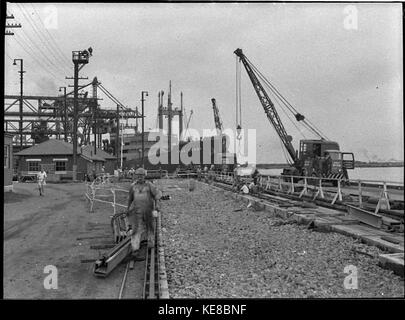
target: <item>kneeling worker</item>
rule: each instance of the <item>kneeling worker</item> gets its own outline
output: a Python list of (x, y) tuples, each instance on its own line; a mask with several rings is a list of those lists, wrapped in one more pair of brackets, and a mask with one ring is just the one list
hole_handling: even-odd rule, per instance
[(161, 198), (162, 194), (152, 183), (145, 181), (146, 171), (142, 168), (138, 168), (135, 172), (135, 182), (131, 185), (129, 193), (127, 213), (128, 221), (132, 232), (131, 237), (132, 255), (137, 260), (144, 260), (145, 258), (137, 255), (140, 248), (140, 244), (143, 233), (147, 233), (148, 244), (149, 248), (154, 246), (154, 218), (157, 217), (158, 201)]

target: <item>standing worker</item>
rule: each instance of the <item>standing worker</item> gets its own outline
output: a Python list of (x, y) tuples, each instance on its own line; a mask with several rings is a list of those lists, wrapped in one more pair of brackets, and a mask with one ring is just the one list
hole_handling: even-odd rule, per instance
[(257, 185), (258, 184), (258, 180), (260, 176), (260, 174), (257, 168), (256, 167), (252, 175), (254, 185)]
[(40, 172), (37, 175), (38, 186), (39, 190), (40, 196), (44, 195), (44, 185), (46, 184), (46, 180), (47, 176), (46, 173), (43, 168), (42, 168)]
[(323, 165), (323, 170), (325, 174), (326, 178), (331, 172), (332, 168), (332, 160), (330, 155), (329, 152), (325, 152), (325, 159)]
[(154, 218), (157, 217), (158, 201), (161, 198), (162, 194), (152, 183), (145, 181), (146, 171), (142, 168), (138, 168), (135, 172), (135, 177), (136, 181), (130, 186), (127, 211), (129, 227), (132, 231), (131, 238), (132, 254), (135, 259), (139, 261), (146, 258), (139, 255), (140, 244), (143, 233), (146, 232), (148, 241), (148, 247), (154, 247), (154, 233), (155, 229)]

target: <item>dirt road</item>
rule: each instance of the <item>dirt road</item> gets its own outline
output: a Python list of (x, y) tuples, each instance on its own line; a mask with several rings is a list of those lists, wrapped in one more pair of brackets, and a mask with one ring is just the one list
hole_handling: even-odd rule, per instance
[[(90, 249), (90, 245), (112, 244), (113, 238), (110, 223), (111, 207), (101, 206), (93, 213), (89, 213), (89, 206), (84, 197), (85, 186), (81, 183), (61, 184), (46, 184), (45, 196), (40, 197), (35, 183), (16, 183), (14, 187), (14, 193), (4, 193), (4, 260), (3, 264), (4, 272), (4, 299), (72, 299), (117, 298), (121, 280), (125, 266), (121, 265), (106, 279), (95, 278), (91, 271), (93, 263), (81, 263), (82, 259), (97, 258), (102, 251)], [(49, 265), (57, 267), (58, 277), (58, 289), (44, 289), (44, 279), (49, 275), (44, 272), (44, 268)]]

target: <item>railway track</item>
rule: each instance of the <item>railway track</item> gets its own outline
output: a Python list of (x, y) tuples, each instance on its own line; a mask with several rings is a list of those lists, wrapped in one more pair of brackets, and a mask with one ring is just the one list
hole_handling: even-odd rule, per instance
[(149, 249), (149, 242), (146, 249), (146, 254), (145, 261), (136, 262), (132, 261), (127, 262), (121, 282), (120, 289), (118, 295), (118, 299), (129, 299), (133, 298), (140, 299), (153, 299), (168, 298), (168, 294), (166, 276), (164, 265), (163, 252), (160, 247), (161, 231), (160, 221), (160, 215), (156, 220), (154, 234), (155, 234), (154, 245)]

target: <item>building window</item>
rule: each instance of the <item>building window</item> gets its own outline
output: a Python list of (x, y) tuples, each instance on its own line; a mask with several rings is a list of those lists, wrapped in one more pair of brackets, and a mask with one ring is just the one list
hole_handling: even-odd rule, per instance
[(56, 172), (61, 171), (66, 171), (66, 162), (64, 161), (56, 161), (55, 164), (55, 170)]
[(39, 162), (35, 161), (29, 161), (28, 164), (28, 171), (36, 172), (40, 171), (40, 167)]
[(4, 148), (4, 168), (10, 168), (10, 156), (9, 151), (10, 153), (10, 147), (9, 145), (5, 145)]

